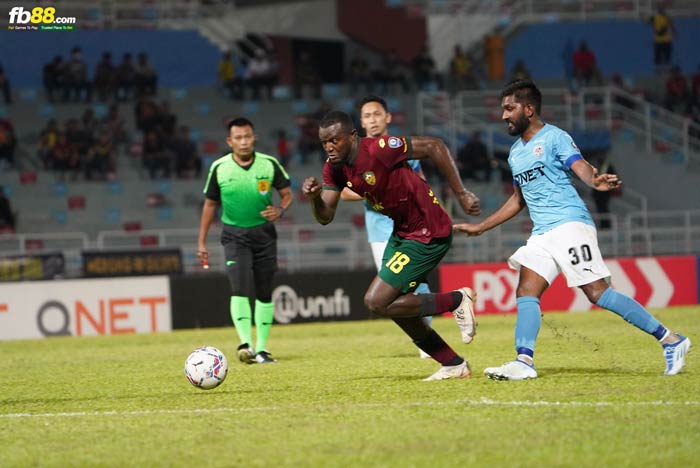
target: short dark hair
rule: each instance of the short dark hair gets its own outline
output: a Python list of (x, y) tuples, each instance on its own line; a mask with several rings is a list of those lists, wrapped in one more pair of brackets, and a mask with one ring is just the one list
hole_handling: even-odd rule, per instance
[(355, 126), (349, 114), (345, 112), (339, 111), (331, 111), (326, 114), (322, 119), (319, 124), (319, 128), (327, 128), (336, 124), (341, 124), (341, 128), (345, 131), (349, 133), (355, 130)]
[(516, 102), (524, 104), (529, 104), (533, 106), (538, 115), (541, 113), (542, 96), (540, 91), (532, 81), (528, 80), (517, 80), (509, 83), (504, 87), (500, 95), (501, 99), (507, 96), (513, 95)]
[(252, 122), (248, 119), (244, 117), (238, 117), (231, 120), (230, 120), (227, 126), (227, 128), (230, 132), (231, 127), (239, 127), (250, 126), (254, 130), (254, 126)]
[(370, 94), (361, 99), (359, 103), (358, 108), (360, 111), (364, 105), (368, 103), (375, 102), (381, 105), (385, 112), (389, 112), (388, 107), (386, 101), (382, 97), (372, 94)]

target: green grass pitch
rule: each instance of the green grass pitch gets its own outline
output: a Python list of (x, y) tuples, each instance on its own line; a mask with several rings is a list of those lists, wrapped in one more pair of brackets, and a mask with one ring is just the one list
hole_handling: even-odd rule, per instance
[[(700, 357), (691, 352), (686, 369), (680, 376), (665, 377), (661, 348), (654, 340), (607, 311), (545, 315), (536, 354), (539, 380), (519, 382), (494, 382), (483, 377), (483, 369), (512, 359), (514, 316), (482, 316), (475, 343), (463, 346), (452, 318), (435, 319), (435, 329), (472, 363), (472, 379), (431, 382), (420, 381), (439, 367), (434, 361), (418, 359), (418, 352), (394, 324), (387, 321), (274, 326), (269, 344), (278, 364), (244, 366), (235, 359), (237, 341), (233, 328), (191, 330), (163, 334), (0, 342), (0, 467), (54, 466), (103, 467), (149, 466), (304, 467), (393, 466), (397, 467), (502, 466), (699, 466), (700, 462)], [(203, 345), (217, 346), (229, 357), (229, 374), (225, 382), (215, 390), (203, 391), (190, 386), (183, 374), (184, 361), (191, 349)], [(700, 306), (652, 311), (667, 326), (686, 334), (700, 347)]]

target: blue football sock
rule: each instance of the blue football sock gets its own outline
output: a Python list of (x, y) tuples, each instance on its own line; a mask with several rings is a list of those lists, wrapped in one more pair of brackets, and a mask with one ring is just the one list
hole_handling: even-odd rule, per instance
[(515, 347), (517, 353), (527, 355), (533, 358), (536, 340), (540, 329), (541, 323), (541, 316), (540, 301), (537, 297), (527, 296), (517, 298), (517, 317), (515, 329)]
[(596, 304), (619, 315), (625, 320), (640, 329), (654, 336), (658, 339), (662, 339), (666, 332), (666, 328), (641, 305), (632, 298), (616, 291), (609, 287), (600, 297)]

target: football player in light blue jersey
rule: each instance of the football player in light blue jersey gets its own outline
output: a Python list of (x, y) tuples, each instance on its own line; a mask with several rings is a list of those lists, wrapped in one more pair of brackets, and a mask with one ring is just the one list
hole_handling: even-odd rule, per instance
[[(365, 210), (365, 225), (375, 265), (378, 271), (381, 269), (382, 258), (389, 239), (393, 231), (394, 224), (392, 219), (376, 211), (359, 195), (346, 187), (341, 193), (341, 199), (348, 201), (363, 201)], [(359, 105), (361, 124), (368, 137), (376, 138), (388, 135), (388, 126), (391, 121), (392, 116), (384, 99), (375, 95), (368, 95), (361, 100)], [(419, 160), (411, 159), (407, 161), (411, 167), (425, 180)], [(418, 294), (425, 294), (430, 293), (429, 286), (425, 283), (421, 283), (414, 292)], [(420, 350), (420, 358), (430, 358), (428, 354)], [(430, 325), (432, 321), (432, 315), (425, 318)]]
[(542, 97), (537, 87), (531, 81), (516, 81), (507, 85), (501, 93), (502, 118), (506, 122), (509, 134), (521, 137), (512, 145), (508, 161), (513, 174), (514, 193), (498, 210), (478, 224), (458, 224), (454, 226), (455, 231), (477, 236), (509, 220), (527, 206), (534, 225), (532, 233), (525, 246), (518, 249), (509, 259), (510, 267), (520, 271), (517, 289), (517, 317), (515, 331), (516, 359), (501, 366), (485, 369), (485, 374), (493, 380), (524, 380), (538, 377), (533, 361), (536, 340), (541, 324), (540, 297), (560, 272), (564, 274), (570, 287), (580, 287), (592, 303), (618, 314), (625, 320), (658, 339), (663, 348), (666, 364), (665, 375), (674, 375), (682, 371), (691, 343), (688, 338), (667, 329), (634, 299), (610, 288), (610, 275), (598, 247), (596, 228), (588, 210), (572, 184), (571, 177), (573, 173), (589, 186), (599, 191), (613, 190), (622, 184), (614, 174), (601, 174), (584, 159), (571, 137), (560, 129), (541, 120), (540, 115)]

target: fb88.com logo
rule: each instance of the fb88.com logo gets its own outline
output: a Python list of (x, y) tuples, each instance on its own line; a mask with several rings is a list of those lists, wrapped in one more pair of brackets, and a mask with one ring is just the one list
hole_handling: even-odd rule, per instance
[(31, 10), (32, 11), (26, 10), (22, 7), (14, 7), (10, 10), (9, 17), (9, 24), (25, 24), (29, 23), (36, 24), (51, 24), (55, 23), (64, 24), (72, 24), (76, 22), (76, 17), (56, 17), (56, 9), (53, 7), (48, 7), (44, 8), (40, 7), (36, 7)]

